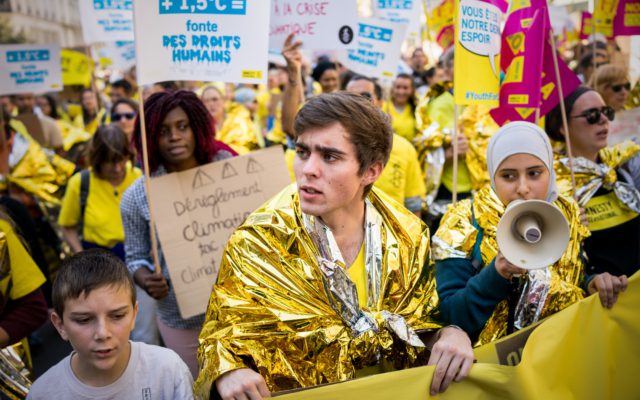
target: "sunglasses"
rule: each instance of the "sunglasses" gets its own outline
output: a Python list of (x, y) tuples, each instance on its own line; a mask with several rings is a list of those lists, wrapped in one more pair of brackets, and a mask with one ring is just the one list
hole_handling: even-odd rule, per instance
[(605, 106), (601, 108), (595, 108), (589, 109), (578, 115), (571, 116), (571, 118), (586, 118), (587, 123), (592, 125), (598, 123), (600, 120), (602, 114), (610, 121), (614, 121), (615, 113), (614, 109), (608, 106)]
[(631, 84), (628, 82), (624, 84), (612, 85), (611, 87), (612, 91), (617, 93), (624, 89), (628, 92), (631, 90)]
[(130, 112), (128, 113), (113, 113), (111, 117), (112, 121), (117, 122), (121, 120), (122, 119), (132, 120), (136, 117), (136, 113), (134, 112)]

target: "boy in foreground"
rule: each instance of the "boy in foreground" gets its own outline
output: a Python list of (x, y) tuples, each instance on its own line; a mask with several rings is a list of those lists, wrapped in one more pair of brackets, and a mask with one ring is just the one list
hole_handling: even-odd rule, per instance
[(89, 250), (75, 255), (65, 260), (53, 285), (53, 305), (52, 322), (62, 337), (70, 342), (74, 350), (70, 355), (54, 366), (35, 382), (27, 398), (35, 400), (40, 399), (189, 399), (193, 398), (191, 373), (177, 354), (166, 348), (129, 341), (129, 335), (134, 326), (137, 310), (136, 293), (132, 279), (125, 265), (113, 254), (104, 250)]

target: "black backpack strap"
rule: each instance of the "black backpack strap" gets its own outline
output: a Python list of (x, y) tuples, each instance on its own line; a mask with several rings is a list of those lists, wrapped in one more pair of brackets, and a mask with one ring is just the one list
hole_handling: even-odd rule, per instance
[(82, 220), (84, 221), (84, 215), (87, 203), (89, 191), (90, 175), (90, 171), (87, 169), (81, 171), (80, 194), (80, 215)]

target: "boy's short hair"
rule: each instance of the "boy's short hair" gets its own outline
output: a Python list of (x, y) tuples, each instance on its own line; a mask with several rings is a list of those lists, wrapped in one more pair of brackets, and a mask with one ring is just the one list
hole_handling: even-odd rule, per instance
[[(390, 154), (393, 138), (393, 133), (388, 117), (368, 99), (357, 93), (338, 92), (319, 95), (312, 98), (301, 108), (296, 117), (294, 125), (294, 131), (296, 137), (311, 129), (324, 128), (339, 123), (349, 134), (349, 141), (354, 144), (360, 166), (357, 174), (362, 175), (368, 167), (377, 162), (386, 165)], [(368, 193), (372, 185), (365, 187), (364, 195)]]
[(133, 306), (136, 302), (136, 292), (133, 280), (125, 264), (115, 255), (109, 251), (101, 249), (90, 249), (71, 256), (64, 260), (53, 284), (52, 293), (52, 299), (54, 310), (62, 320), (66, 300), (76, 299), (82, 296), (86, 297), (94, 290), (106, 286), (123, 286), (129, 289)]

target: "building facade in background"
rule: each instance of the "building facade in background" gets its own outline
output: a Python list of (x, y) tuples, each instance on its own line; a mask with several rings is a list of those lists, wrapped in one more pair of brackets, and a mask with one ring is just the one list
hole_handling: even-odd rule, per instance
[(9, 23), (15, 32), (23, 32), (29, 42), (40, 44), (57, 43), (64, 47), (82, 46), (82, 34), (79, 11), (79, 0), (0, 0), (0, 23)]

